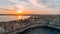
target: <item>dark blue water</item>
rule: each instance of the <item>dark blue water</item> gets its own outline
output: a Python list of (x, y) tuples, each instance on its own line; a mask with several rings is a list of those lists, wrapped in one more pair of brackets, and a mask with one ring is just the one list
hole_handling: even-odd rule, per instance
[(29, 29), (21, 33), (22, 34), (60, 34), (60, 31), (56, 29), (52, 28), (32, 28), (34, 29)]

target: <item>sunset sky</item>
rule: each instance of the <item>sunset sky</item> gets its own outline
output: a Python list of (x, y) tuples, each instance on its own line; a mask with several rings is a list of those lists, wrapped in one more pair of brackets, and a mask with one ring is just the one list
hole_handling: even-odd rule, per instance
[(21, 11), (25, 14), (60, 14), (60, 0), (0, 0), (0, 14), (17, 14), (18, 9), (19, 10), (23, 10)]

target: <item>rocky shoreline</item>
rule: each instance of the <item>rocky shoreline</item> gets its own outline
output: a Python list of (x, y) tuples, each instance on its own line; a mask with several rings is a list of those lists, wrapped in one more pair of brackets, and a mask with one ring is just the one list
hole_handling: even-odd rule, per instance
[(5, 32), (9, 34), (9, 33), (14, 34), (17, 32), (22, 32), (27, 29), (30, 28), (38, 27), (45, 26), (53, 28), (60, 29), (60, 16), (58, 15), (53, 15), (55, 16), (51, 15), (43, 15), (39, 16), (31, 16), (31, 17), (26, 19), (16, 20), (5, 22), (0, 22), (1, 25), (2, 23), (3, 28), (4, 26)]

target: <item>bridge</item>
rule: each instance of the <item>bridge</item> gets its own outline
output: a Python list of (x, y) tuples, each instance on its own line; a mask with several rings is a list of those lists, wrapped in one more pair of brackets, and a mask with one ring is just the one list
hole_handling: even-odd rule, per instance
[[(10, 21), (6, 22), (2, 22), (6, 30), (5, 33), (8, 34), (16, 34), (18, 32), (22, 32), (30, 28), (41, 27), (41, 26), (45, 26), (53, 28), (60, 29), (60, 15), (29, 15), (30, 16), (32, 16), (30, 18), (17, 20)], [(29, 16), (28, 15), (24, 15), (27, 16)], [(3, 15), (2, 13), (1, 15)], [(5, 15), (6, 15), (6, 14), (5, 13)], [(15, 16), (16, 16), (16, 15), (15, 14)]]

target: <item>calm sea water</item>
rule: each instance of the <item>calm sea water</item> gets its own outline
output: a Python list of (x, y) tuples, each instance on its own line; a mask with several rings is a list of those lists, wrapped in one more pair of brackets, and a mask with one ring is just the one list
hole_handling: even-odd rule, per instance
[(31, 16), (0, 16), (0, 22), (3, 21), (9, 21), (14, 20), (25, 19)]
[(60, 34), (59, 30), (51, 28), (33, 28), (35, 29), (30, 29), (23, 32), (20, 34)]

